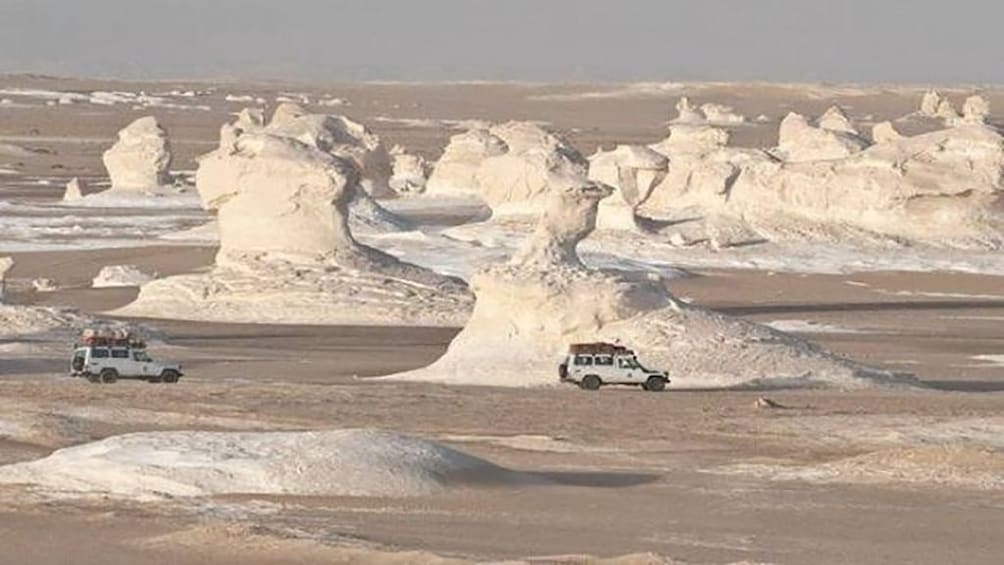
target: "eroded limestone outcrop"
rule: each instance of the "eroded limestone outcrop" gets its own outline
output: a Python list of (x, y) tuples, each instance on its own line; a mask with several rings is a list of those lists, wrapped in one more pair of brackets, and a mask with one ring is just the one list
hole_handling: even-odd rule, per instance
[(103, 161), (111, 180), (111, 191), (150, 192), (171, 184), (169, 172), (172, 156), (167, 133), (153, 116), (147, 116), (134, 121), (118, 133), (118, 141), (103, 154)]
[[(170, 277), (144, 285), (137, 300), (119, 311), (131, 315), (244, 322), (439, 325), (459, 324), (465, 319), (471, 301), (463, 282), (404, 262), (355, 240), (349, 226), (350, 207), (360, 191), (361, 160), (337, 155), (342, 144), (335, 140), (342, 124), (317, 117), (280, 115), (278, 127), (238, 127), (225, 128), (220, 148), (200, 159), (196, 180), (203, 206), (217, 213), (221, 248), (210, 273)], [(325, 126), (335, 124), (333, 132)]]
[(596, 271), (583, 265), (576, 252), (576, 245), (594, 230), (598, 203), (613, 190), (593, 181), (564, 177), (553, 179), (546, 210), (523, 248), (507, 263), (486, 268), (471, 279), (477, 301), (471, 318), (440, 359), (427, 368), (391, 376), (396, 379), (504, 386), (535, 386), (556, 384), (553, 368), (572, 342), (615, 341), (638, 350), (642, 363), (668, 370), (674, 387), (723, 387), (756, 384), (866, 386), (886, 379), (890, 376), (828, 353), (810, 343), (766, 327), (683, 304), (673, 298), (660, 278), (629, 273)]

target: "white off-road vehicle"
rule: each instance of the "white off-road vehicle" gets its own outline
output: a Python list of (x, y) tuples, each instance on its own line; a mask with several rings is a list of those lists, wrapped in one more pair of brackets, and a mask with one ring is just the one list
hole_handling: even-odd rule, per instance
[(176, 383), (183, 374), (180, 364), (154, 361), (148, 354), (144, 342), (133, 338), (124, 332), (97, 332), (93, 330), (85, 330), (82, 339), (82, 343), (75, 346), (70, 363), (70, 376), (83, 377), (94, 383), (112, 383), (121, 378), (129, 378), (145, 380), (153, 382)]
[(605, 385), (612, 384), (635, 385), (650, 391), (663, 391), (669, 381), (667, 373), (648, 369), (641, 365), (633, 351), (622, 346), (604, 343), (571, 344), (567, 357), (559, 366), (559, 375), (562, 382), (576, 383), (585, 390), (596, 390)]

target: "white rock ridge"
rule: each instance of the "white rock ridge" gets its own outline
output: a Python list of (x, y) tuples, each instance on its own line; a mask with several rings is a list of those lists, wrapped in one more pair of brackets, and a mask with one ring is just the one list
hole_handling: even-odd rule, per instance
[[(302, 142), (303, 130), (295, 138), (279, 134), (270, 126), (262, 130), (241, 133), (233, 127), (219, 149), (201, 158), (196, 176), (198, 188), (204, 207), (217, 213), (221, 245), (214, 268), (206, 274), (180, 276), (157, 280), (143, 286), (136, 301), (119, 311), (134, 315), (227, 321), (285, 323), (328, 323), (434, 325), (457, 325), (463, 323), (470, 306), (470, 297), (463, 282), (398, 260), (392, 256), (357, 242), (349, 229), (349, 209), (360, 189), (358, 162), (329, 153), (324, 128), (315, 130), (319, 138), (310, 143)], [(301, 123), (324, 123), (319, 118)]]
[(0, 484), (27, 484), (50, 494), (67, 497), (101, 494), (119, 499), (153, 501), (173, 498), (237, 494), (321, 496), (369, 496), (406, 497), (438, 494), (450, 488), (497, 482), (527, 483), (530, 478), (443, 445), (395, 433), (362, 429), (292, 432), (221, 432), (187, 431), (133, 433), (60, 449), (47, 457), (34, 461), (0, 467)]
[(828, 129), (824, 127), (813, 127), (801, 114), (789, 113), (781, 122), (779, 132), (779, 142), (775, 153), (787, 162), (798, 162), (837, 159), (842, 159), (859, 152), (867, 146), (866, 142), (855, 134), (844, 116), (842, 121), (837, 114), (825, 115), (827, 124), (840, 129)]
[(566, 177), (554, 179), (546, 211), (523, 248), (506, 264), (489, 267), (474, 276), (471, 283), (478, 300), (470, 320), (439, 360), (425, 368), (388, 377), (394, 379), (502, 386), (543, 386), (557, 384), (556, 367), (571, 342), (615, 341), (637, 350), (643, 364), (668, 371), (674, 387), (689, 388), (752, 385), (829, 385), (845, 387), (868, 386), (891, 377), (831, 354), (805, 341), (763, 326), (676, 302), (658, 277), (592, 270), (581, 263), (575, 246), (595, 229), (598, 202), (611, 194), (612, 189), (596, 182)]
[(898, 136), (891, 127), (876, 127), (876, 145), (858, 151), (859, 140), (845, 146), (849, 135), (810, 127), (801, 118), (789, 116), (783, 128), (782, 147), (777, 153), (788, 156), (788, 162), (726, 147), (705, 151), (699, 159), (688, 159), (666, 143), (654, 146), (670, 153), (670, 175), (655, 190), (640, 212), (661, 219), (675, 214), (704, 217), (709, 225), (705, 238), (710, 239), (714, 230), (733, 233), (719, 238), (724, 244), (755, 240), (804, 240), (852, 243), (910, 243), (955, 248), (999, 249), (1004, 247), (1004, 212), (1000, 207), (1004, 161), (1004, 140), (994, 129), (979, 125), (960, 126), (911, 137)]
[(118, 191), (149, 192), (171, 184), (169, 172), (172, 156), (167, 133), (153, 116), (147, 116), (136, 120), (118, 133), (118, 141), (103, 154), (103, 161), (111, 179), (111, 189)]

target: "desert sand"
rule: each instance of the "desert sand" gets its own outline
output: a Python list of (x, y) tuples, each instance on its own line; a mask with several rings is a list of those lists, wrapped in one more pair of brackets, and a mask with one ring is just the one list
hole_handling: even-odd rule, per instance
[[(170, 137), (172, 183), (194, 188), (198, 157), (220, 147), (220, 127), (245, 107), (293, 99), (312, 112), (341, 114), (371, 129), (384, 145), (434, 164), (457, 133), (512, 121), (533, 122), (556, 133), (583, 157), (625, 146), (649, 147), (666, 139), (680, 96), (688, 96), (686, 128), (723, 127), (738, 150), (775, 147), (781, 122), (792, 111), (839, 129), (843, 121), (828, 108), (839, 106), (859, 133), (889, 120), (900, 135), (913, 136), (945, 126), (941, 120), (983, 116), (974, 92), (990, 101), (989, 125), (1001, 126), (1004, 89), (940, 86), (957, 116), (918, 116), (927, 86), (719, 84), (551, 85), (527, 84), (319, 84), (130, 83), (10, 75), (0, 80), (0, 147), (0, 192), (0, 257), (11, 256), (2, 308), (113, 320), (146, 333), (152, 355), (182, 362), (186, 375), (174, 386), (125, 380), (104, 387), (65, 377), (72, 328), (0, 337), (0, 563), (458, 563), (499, 561), (614, 563), (997, 563), (1004, 548), (998, 534), (1004, 519), (1004, 260), (999, 249), (787, 240), (736, 247), (682, 246), (651, 238), (650, 218), (627, 216), (626, 229), (598, 229), (571, 251), (588, 271), (612, 268), (660, 275), (673, 301), (792, 335), (834, 355), (908, 381), (907, 385), (815, 388), (718, 386), (652, 393), (614, 387), (591, 393), (558, 383), (555, 359), (539, 360), (545, 386), (470, 386), (382, 379), (434, 366), (462, 330), (462, 324), (303, 325), (110, 316), (135, 301), (148, 277), (205, 277), (220, 253), (217, 229), (193, 190), (157, 207), (88, 206), (62, 202), (67, 183), (77, 177), (87, 193), (110, 188), (102, 157), (129, 123), (152, 114)], [(491, 203), (391, 179), (408, 190), (378, 203), (417, 227), (403, 231), (352, 230), (360, 245), (469, 283), (474, 273), (510, 260), (533, 230), (533, 223), (492, 217)], [(615, 161), (605, 182), (650, 185)], [(639, 207), (625, 196), (622, 217)]]

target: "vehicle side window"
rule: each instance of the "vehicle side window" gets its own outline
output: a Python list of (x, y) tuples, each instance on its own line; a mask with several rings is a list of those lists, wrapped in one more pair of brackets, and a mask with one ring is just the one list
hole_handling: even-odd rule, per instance
[(109, 352), (107, 349), (99, 348), (93, 348), (91, 354), (91, 358), (109, 358)]
[(597, 356), (595, 359), (595, 365), (611, 366), (614, 364), (613, 357), (609, 356)]
[(618, 367), (624, 369), (628, 369), (633, 368), (632, 365), (631, 361), (628, 359), (621, 358), (619, 359), (618, 360)]
[(576, 356), (574, 361), (575, 365), (579, 365), (588, 366), (593, 364), (593, 358), (590, 356), (584, 355)]
[(129, 359), (129, 354), (128, 350), (120, 349), (112, 349), (111, 354), (112, 358), (121, 359)]
[(150, 361), (150, 357), (146, 353), (142, 351), (134, 351), (133, 356), (134, 360), (142, 362), (146, 362)]

